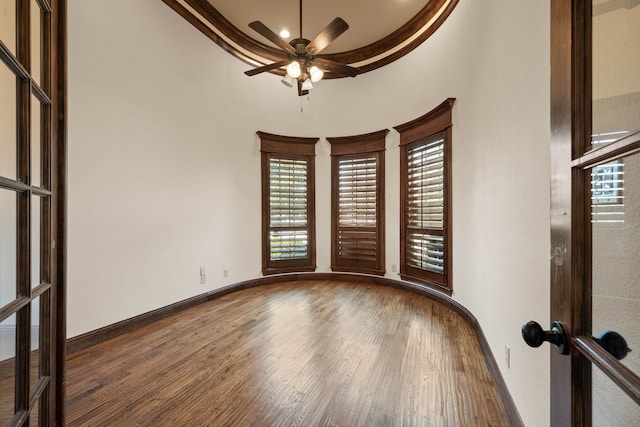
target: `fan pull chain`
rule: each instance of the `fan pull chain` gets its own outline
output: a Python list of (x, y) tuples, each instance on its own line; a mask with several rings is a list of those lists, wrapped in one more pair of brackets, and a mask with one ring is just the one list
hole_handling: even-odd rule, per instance
[[(303, 106), (303, 97), (301, 96), (299, 96), (301, 107), (300, 112), (301, 110), (301, 115), (304, 111)], [(307, 101), (310, 102), (310, 94), (311, 93), (307, 94)]]

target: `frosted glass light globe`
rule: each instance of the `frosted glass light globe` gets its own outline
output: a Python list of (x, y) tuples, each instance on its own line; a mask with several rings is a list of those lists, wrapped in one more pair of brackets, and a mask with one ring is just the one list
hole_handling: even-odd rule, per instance
[(300, 64), (296, 61), (292, 61), (287, 67), (287, 74), (291, 77), (295, 79), (299, 77), (301, 73), (301, 69)]
[(324, 72), (316, 66), (314, 65), (309, 69), (311, 81), (315, 83), (316, 82), (320, 81), (323, 77), (324, 76)]

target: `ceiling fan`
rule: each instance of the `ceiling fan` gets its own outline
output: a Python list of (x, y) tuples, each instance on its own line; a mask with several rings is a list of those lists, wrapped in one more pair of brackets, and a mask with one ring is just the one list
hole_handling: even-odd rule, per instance
[(248, 26), (283, 50), (282, 60), (244, 72), (248, 76), (252, 76), (286, 66), (287, 74), (282, 82), (289, 86), (293, 85), (287, 81), (287, 77), (292, 81), (297, 80), (298, 95), (303, 96), (308, 94), (314, 83), (322, 79), (325, 71), (341, 76), (355, 77), (360, 72), (358, 68), (319, 57), (318, 54), (349, 28), (348, 24), (341, 18), (337, 17), (328, 25), (311, 41), (302, 37), (302, 0), (300, 0), (300, 37), (292, 40), (288, 43), (260, 21), (251, 22)]

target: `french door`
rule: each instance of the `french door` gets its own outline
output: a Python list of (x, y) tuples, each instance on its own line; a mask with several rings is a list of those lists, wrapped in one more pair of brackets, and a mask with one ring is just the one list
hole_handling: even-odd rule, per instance
[(555, 341), (557, 351), (551, 351), (551, 425), (556, 426), (640, 426), (640, 1), (594, 0), (551, 0), (551, 199), (551, 320), (559, 323), (542, 338)]
[(46, 426), (64, 423), (64, 279), (64, 228), (64, 178), (65, 136), (64, 113), (64, 0), (0, 0), (0, 426)]

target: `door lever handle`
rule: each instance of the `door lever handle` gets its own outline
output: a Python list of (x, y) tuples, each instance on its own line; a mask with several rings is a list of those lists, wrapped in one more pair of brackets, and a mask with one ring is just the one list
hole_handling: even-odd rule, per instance
[(527, 344), (532, 347), (537, 347), (541, 346), (543, 342), (547, 341), (554, 345), (557, 351), (562, 354), (569, 354), (569, 346), (568, 339), (563, 326), (560, 322), (554, 321), (550, 330), (544, 331), (540, 324), (534, 321), (530, 321), (522, 326), (522, 337)]

